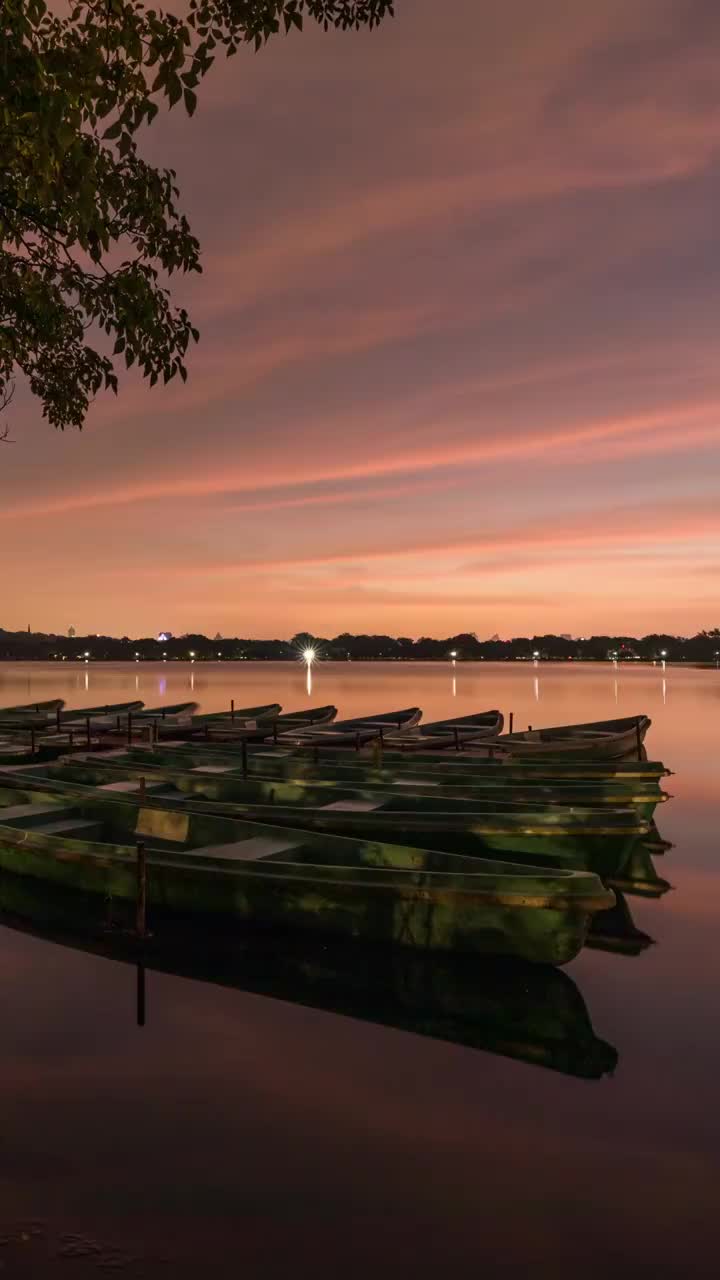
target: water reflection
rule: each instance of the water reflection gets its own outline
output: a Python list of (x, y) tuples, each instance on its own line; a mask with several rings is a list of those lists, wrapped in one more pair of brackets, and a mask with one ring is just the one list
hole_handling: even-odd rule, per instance
[[(114, 929), (100, 930), (96, 909), (86, 908), (83, 919), (76, 895), (51, 894), (53, 901), (18, 877), (4, 876), (0, 888), (1, 906), (0, 925), (18, 932), (30, 932), (70, 950), (104, 955), (127, 964), (135, 986), (137, 1026), (143, 1028), (147, 1021), (147, 971), (155, 971), (220, 985), (488, 1052), (586, 1079), (598, 1079), (614, 1070), (619, 1057), (615, 1048), (596, 1035), (583, 996), (566, 971), (514, 961), (482, 961), (437, 954), (431, 957), (410, 951), (366, 948), (358, 944), (318, 944), (313, 939), (216, 933), (199, 943), (178, 923), (163, 921), (162, 936), (148, 940), (138, 961), (135, 941), (114, 922)], [(79, 932), (68, 933), (70, 919)]]
[(616, 905), (606, 911), (598, 913), (593, 917), (586, 947), (631, 956), (636, 956), (655, 944), (654, 939), (636, 926), (624, 893), (616, 891)]

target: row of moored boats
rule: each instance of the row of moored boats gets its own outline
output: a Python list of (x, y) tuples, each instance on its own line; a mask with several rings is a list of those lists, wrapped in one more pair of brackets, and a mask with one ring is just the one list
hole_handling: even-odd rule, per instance
[(669, 887), (653, 862), (668, 847), (657, 831), (655, 811), (666, 799), (663, 764), (648, 760), (643, 744), (650, 722), (646, 716), (506, 734), (502, 713), (493, 711), (424, 724), (418, 707), (339, 721), (334, 706), (283, 714), (279, 703), (199, 715), (196, 702), (147, 708), (139, 701), (69, 710), (55, 699), (0, 710), (0, 864), (4, 884), (42, 886), (45, 906), (73, 916), (79, 902), (99, 918), (108, 900), (130, 913), (138, 904), (138, 865), (146, 864), (151, 927), (157, 939), (180, 922), (192, 933), (242, 926), (438, 952), (509, 956), (561, 965), (573, 958), (601, 921), (617, 913), (617, 894), (659, 895)]

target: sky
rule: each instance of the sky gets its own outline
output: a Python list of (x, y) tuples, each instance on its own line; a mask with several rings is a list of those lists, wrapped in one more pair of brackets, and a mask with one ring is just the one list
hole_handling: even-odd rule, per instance
[(611, 0), (596, 5), (554, 0), (397, 0), (395, 18), (371, 33), (327, 34), (311, 29), (217, 65), (203, 84), (196, 116), (161, 115), (143, 145), (148, 160), (177, 169), (182, 204), (203, 247), (203, 275), (175, 283), (176, 302), (188, 306), (202, 338), (190, 354), (188, 383), (148, 389), (133, 370), (120, 376), (120, 395), (97, 398), (83, 432), (55, 433), (21, 387), (8, 421), (14, 442), (0, 451), (0, 523), (5, 526), (0, 627), (142, 635), (165, 629), (257, 637), (368, 631), (403, 635), (693, 632), (720, 624), (720, 7), (715, 0)]

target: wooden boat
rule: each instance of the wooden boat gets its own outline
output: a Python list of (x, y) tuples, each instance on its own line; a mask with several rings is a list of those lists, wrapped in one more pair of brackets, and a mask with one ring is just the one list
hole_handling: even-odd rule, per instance
[(199, 704), (195, 701), (186, 701), (178, 703), (149, 708), (144, 706), (139, 710), (133, 711), (132, 719), (144, 721), (157, 719), (163, 721), (170, 720), (175, 721), (189, 719), (196, 713)]
[(224, 721), (209, 725), (209, 737), (211, 741), (220, 741), (237, 738), (249, 742), (263, 742), (271, 739), (275, 741), (280, 737), (288, 734), (295, 730), (311, 729), (331, 723), (337, 715), (337, 707), (330, 705), (294, 712), (275, 715), (270, 718), (257, 720), (254, 727), (242, 725), (238, 729), (232, 722)]
[(516, 960), (422, 952), (405, 948), (369, 947), (300, 935), (259, 934), (238, 929), (199, 932), (184, 918), (163, 919), (161, 930), (141, 941), (131, 933), (134, 923), (127, 903), (100, 904), (97, 897), (42, 884), (17, 875), (0, 876), (0, 925), (64, 947), (124, 962), (138, 993), (138, 1021), (145, 1022), (144, 970), (210, 983), (494, 1054), (585, 1079), (599, 1079), (617, 1066), (617, 1050), (595, 1035), (585, 1001), (569, 974), (558, 969)]
[(335, 722), (330, 729), (307, 730), (301, 729), (287, 735), (289, 739), (294, 739), (314, 745), (337, 746), (352, 746), (356, 748), (375, 739), (382, 739), (384, 734), (412, 729), (421, 720), (422, 712), (417, 706), (401, 710), (361, 717), (357, 717)]
[(281, 704), (274, 703), (242, 708), (234, 708), (217, 712), (205, 713), (193, 716), (193, 726), (199, 728), (217, 723), (226, 721), (231, 724), (243, 721), (253, 721), (266, 720), (275, 716), (281, 712)]
[(465, 740), (469, 740), (474, 743), (483, 738), (494, 738), (502, 733), (504, 718), (499, 710), (492, 710), (461, 717), (457, 717), (419, 725), (409, 733), (391, 734), (383, 734), (384, 743), (401, 751), (438, 750), (450, 747), (460, 750)]
[(319, 788), (273, 784), (275, 788), (215, 775), (186, 774), (163, 771), (143, 779), (136, 770), (115, 770), (109, 772), (87, 764), (60, 767), (46, 766), (6, 776), (5, 785), (28, 802), (31, 791), (38, 788), (75, 802), (88, 798), (202, 812), (298, 829), (422, 848), (430, 845), (433, 849), (472, 857), (501, 856), (529, 865), (592, 869), (604, 878), (626, 878), (625, 869), (648, 827), (633, 810), (599, 810), (552, 806), (530, 812), (508, 808), (500, 811), (479, 808), (473, 800), (439, 800), (432, 796), (400, 795), (380, 792), (324, 792)]
[(632, 799), (652, 803), (654, 798), (663, 799), (655, 776), (646, 782), (632, 774), (609, 773), (607, 780), (601, 772), (575, 778), (572, 768), (570, 779), (541, 770), (512, 770), (502, 766), (490, 769), (465, 768), (441, 756), (433, 763), (405, 757), (388, 765), (384, 755), (376, 763), (356, 756), (339, 761), (335, 758), (316, 761), (310, 756), (302, 756), (270, 748), (240, 752), (228, 744), (210, 746), (191, 744), (136, 754), (132, 752), (119, 754), (118, 761), (146, 761), (151, 768), (153, 762), (178, 768), (234, 772), (253, 777), (331, 782), (346, 786), (396, 787), (415, 792), (429, 788), (435, 791), (442, 787), (461, 794), (476, 794), (480, 789), (503, 790), (544, 788), (546, 792), (559, 786), (570, 794), (576, 789), (604, 791), (622, 805)]
[[(62, 763), (51, 769), (31, 769), (32, 774), (62, 780), (80, 780), (92, 785), (101, 785), (110, 778), (163, 777), (189, 794), (202, 794), (217, 799), (250, 803), (308, 804), (312, 808), (339, 800), (401, 798), (404, 805), (414, 804), (417, 797), (431, 798), (437, 807), (449, 807), (457, 801), (483, 811), (527, 811), (571, 807), (576, 815), (580, 810), (633, 809), (640, 818), (650, 824), (657, 804), (667, 800), (667, 793), (636, 784), (631, 790), (598, 783), (541, 784), (523, 786), (492, 784), (445, 786), (441, 782), (423, 786), (422, 781), (411, 787), (361, 781), (344, 784), (336, 780), (314, 779), (265, 779), (243, 774), (236, 761), (220, 764), (205, 762), (202, 753), (191, 754), (156, 750), (130, 753), (83, 754), (72, 758), (67, 767)], [(23, 762), (10, 760), (8, 764), (20, 766)]]
[(137, 893), (139, 841), (147, 856), (147, 895), (151, 908), (222, 920), (240, 920), (258, 927), (285, 928), (433, 951), (512, 955), (538, 963), (566, 964), (582, 947), (593, 913), (611, 906), (614, 898), (593, 873), (534, 868), (382, 843), (351, 840), (280, 826), (262, 825), (195, 812), (153, 808), (94, 797), (71, 804), (59, 803), (52, 793), (32, 791), (27, 803), (6, 803), (0, 814), (0, 870), (102, 897), (133, 902)]
[(134, 715), (140, 713), (144, 706), (143, 700), (138, 699), (125, 702), (70, 709), (59, 712), (55, 719), (56, 728), (61, 726), (66, 731), (71, 728), (76, 729), (86, 728), (89, 719), (92, 725), (119, 722), (122, 717), (127, 717), (128, 713)]
[(651, 721), (646, 715), (572, 725), (528, 730), (524, 732), (501, 735), (494, 741), (497, 745), (506, 748), (512, 756), (546, 754), (563, 756), (568, 755), (585, 755), (593, 757), (621, 758), (633, 752), (639, 754)]
[(10, 716), (29, 713), (39, 714), (45, 712), (54, 712), (59, 708), (63, 708), (65, 704), (64, 699), (58, 698), (42, 701), (29, 703), (0, 709), (0, 719)]

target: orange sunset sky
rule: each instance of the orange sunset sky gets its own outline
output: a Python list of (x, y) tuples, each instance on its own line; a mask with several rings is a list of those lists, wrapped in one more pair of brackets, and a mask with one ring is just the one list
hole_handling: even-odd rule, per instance
[(4, 527), (1, 627), (141, 635), (162, 629), (257, 636), (368, 631), (404, 634), (693, 631), (719, 625), (720, 463), (720, 4), (715, 0), (397, 0), (397, 16), (373, 33), (338, 35), (311, 30), (218, 64), (203, 85), (197, 116), (162, 115), (142, 146), (147, 159), (176, 168), (184, 207), (204, 248), (204, 274), (175, 284), (176, 301), (189, 306), (202, 341), (190, 354), (188, 383), (147, 389), (133, 371), (121, 375), (120, 395), (97, 400), (83, 433), (55, 434), (21, 386), (8, 419), (14, 444), (0, 447), (0, 519)]

